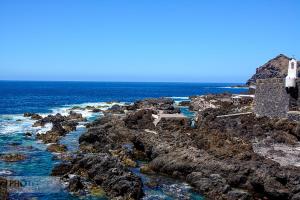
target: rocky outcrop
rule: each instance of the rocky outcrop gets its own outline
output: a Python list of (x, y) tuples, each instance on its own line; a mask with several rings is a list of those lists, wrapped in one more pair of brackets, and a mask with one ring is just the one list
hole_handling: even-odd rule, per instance
[(42, 119), (42, 116), (39, 115), (35, 113), (24, 113), (24, 117), (29, 117), (33, 120), (38, 120)]
[(139, 110), (135, 112), (131, 113), (126, 116), (124, 120), (126, 127), (127, 127), (131, 129), (154, 129), (154, 122), (153, 124), (154, 119), (152, 116), (152, 114), (156, 114), (158, 113), (154, 111), (149, 109), (142, 109), (144, 110)]
[(33, 126), (44, 126), (49, 123), (53, 124), (52, 125), (52, 129), (51, 130), (41, 134), (37, 134), (37, 139), (41, 140), (45, 143), (56, 143), (64, 136), (65, 136), (68, 132), (75, 131), (77, 126), (79, 123), (77, 122), (82, 122), (87, 120), (82, 116), (82, 114), (74, 112), (75, 111), (70, 111), (69, 115), (68, 116), (64, 116), (58, 113), (59, 114), (53, 115), (48, 115), (48, 116), (36, 121)]
[(0, 160), (7, 162), (16, 162), (25, 160), (27, 157), (24, 155), (22, 154), (12, 153), (10, 154), (0, 154)]
[[(115, 158), (108, 154), (102, 153), (97, 154), (78, 156), (72, 163), (72, 168), (66, 173), (62, 175), (66, 176), (68, 174), (77, 174), (79, 175), (86, 174), (85, 180), (94, 182), (95, 183), (103, 188), (108, 196), (112, 198), (131, 199), (139, 199), (143, 196), (142, 183), (141, 179), (135, 175), (131, 172)], [(76, 177), (68, 180), (69, 184), (69, 188), (74, 192), (81, 189), (85, 187), (84, 183), (80, 181), (80, 178)], [(54, 171), (61, 171), (57, 169), (59, 169), (63, 165), (58, 165)], [(63, 167), (65, 170), (66, 168), (64, 165)]]
[(152, 99), (148, 99), (142, 100), (135, 102), (131, 108), (131, 110), (144, 109), (162, 110), (174, 110), (174, 105), (173, 107), (174, 102), (175, 101), (169, 98), (154, 98)]
[[(257, 153), (254, 143), (262, 141), (267, 145), (279, 144), (292, 146), (299, 144), (300, 134), (300, 124), (286, 119), (272, 119), (265, 117), (257, 117), (249, 112), (244, 115), (232, 115), (251, 108), (252, 99), (241, 99), (237, 102), (231, 94), (218, 94), (191, 98), (191, 106), (197, 113), (195, 126), (191, 127), (190, 119), (182, 117), (173, 117), (161, 118), (157, 125), (153, 127), (153, 116), (163, 111), (172, 110), (173, 102), (166, 100), (150, 100), (138, 102), (132, 105), (117, 109), (117, 116), (111, 112), (99, 119), (88, 125), (88, 131), (79, 138), (81, 153), (69, 163), (64, 163), (54, 168), (52, 174), (60, 176), (69, 183), (69, 190), (73, 192), (85, 191), (88, 183), (94, 183), (98, 186), (103, 188), (110, 198), (116, 197), (138, 199), (142, 197), (142, 187), (141, 180), (130, 172), (126, 167), (136, 167), (137, 163), (135, 160), (146, 160), (150, 162), (141, 168), (141, 172), (151, 174), (162, 174), (186, 181), (197, 191), (209, 199), (297, 199), (300, 195), (300, 168), (293, 166), (281, 165), (274, 160)], [(123, 115), (118, 114), (123, 109), (127, 110)]]
[(57, 122), (56, 122), (54, 123), (53, 124), (52, 129), (44, 134), (37, 134), (37, 139), (41, 140), (45, 143), (57, 143), (62, 137), (66, 135), (67, 131), (63, 128), (61, 124)]
[(0, 177), (0, 199), (3, 200), (8, 200), (8, 190), (7, 185), (8, 187), (7, 180), (4, 178)]
[[(288, 63), (290, 58), (282, 54), (281, 54), (276, 57), (270, 60), (265, 64), (256, 69), (256, 73), (247, 81), (247, 85), (255, 85), (257, 79), (276, 78), (282, 78), (286, 77), (288, 68)], [(300, 67), (300, 62), (298, 62), (298, 67)]]
[(58, 144), (50, 144), (47, 148), (48, 151), (56, 153), (61, 153), (67, 151), (67, 149), (66, 145)]
[(82, 135), (79, 139), (80, 147), (82, 151), (87, 152), (109, 152), (109, 150), (113, 150), (119, 148), (123, 144), (130, 142), (131, 140), (137, 133), (135, 130), (131, 130), (126, 127), (125, 123), (122, 118), (117, 116), (112, 115), (108, 115), (92, 123), (88, 126), (89, 128), (87, 132)]

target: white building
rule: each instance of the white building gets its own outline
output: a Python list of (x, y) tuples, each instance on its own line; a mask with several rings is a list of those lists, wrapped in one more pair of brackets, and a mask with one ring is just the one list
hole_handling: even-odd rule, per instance
[(296, 79), (298, 74), (297, 71), (297, 62), (294, 58), (290, 60), (289, 61), (288, 70), (288, 74), (286, 78), (285, 83), (286, 88), (292, 88), (296, 87)]

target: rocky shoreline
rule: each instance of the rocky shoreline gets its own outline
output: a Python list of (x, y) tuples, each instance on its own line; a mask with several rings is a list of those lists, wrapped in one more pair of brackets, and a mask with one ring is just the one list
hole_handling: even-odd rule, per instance
[[(264, 117), (256, 117), (252, 112), (253, 99), (249, 96), (243, 97), (230, 94), (220, 94), (191, 97), (189, 101), (180, 102), (177, 106), (171, 98), (147, 99), (126, 105), (116, 105), (107, 110), (92, 108), (96, 113), (102, 111), (105, 115), (86, 125), (87, 131), (80, 136), (79, 141), (80, 148), (70, 156), (65, 145), (60, 144), (60, 140), (68, 133), (76, 129), (78, 123), (86, 121), (84, 117), (73, 110), (66, 116), (59, 114), (43, 117), (36, 114), (28, 113), (23, 115), (36, 120), (34, 126), (44, 126), (48, 123), (52, 123), (52, 128), (44, 134), (38, 134), (36, 138), (49, 145), (47, 150), (60, 154), (61, 164), (54, 167), (51, 175), (60, 177), (67, 185), (68, 190), (75, 195), (84, 195), (88, 193), (99, 193), (104, 194), (111, 199), (142, 199), (144, 194), (143, 182), (137, 174), (133, 173), (131, 169), (138, 167), (143, 174), (158, 174), (174, 178), (189, 183), (193, 188), (207, 199), (300, 199), (300, 164), (300, 153), (298, 149), (300, 136), (300, 123), (286, 120), (287, 119), (272, 119)], [(196, 114), (194, 118), (183, 116), (181, 112), (180, 106), (189, 106), (190, 110)], [(18, 158), (25, 159), (20, 155), (12, 155), (1, 158), (7, 158), (9, 162), (15, 162)], [(279, 146), (295, 150), (293, 156), (281, 149), (275, 148)], [(7, 190), (1, 186), (0, 195), (7, 196)], [(156, 183), (145, 183), (150, 187), (155, 187)], [(139, 161), (144, 161), (143, 166), (139, 165)]]

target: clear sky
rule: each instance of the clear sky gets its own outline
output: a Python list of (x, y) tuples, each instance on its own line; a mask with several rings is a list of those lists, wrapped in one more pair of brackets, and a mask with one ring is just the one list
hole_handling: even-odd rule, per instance
[(64, 80), (97, 81), (148, 81), (203, 82), (244, 82), (255, 72), (255, 68), (281, 53), (300, 59), (300, 0), (294, 0), (122, 0), (0, 0), (0, 80)]

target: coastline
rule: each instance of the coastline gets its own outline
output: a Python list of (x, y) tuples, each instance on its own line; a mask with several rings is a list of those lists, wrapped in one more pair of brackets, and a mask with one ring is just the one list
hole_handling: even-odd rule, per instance
[[(187, 97), (157, 98), (139, 100), (132, 103), (121, 103), (114, 102), (77, 104), (55, 108), (49, 114), (27, 113), (20, 115), (2, 115), (7, 123), (7, 128), (15, 129), (16, 134), (2, 136), (2, 152), (7, 152), (7, 155), (0, 154), (0, 176), (11, 178), (41, 176), (43, 181), (50, 179), (53, 183), (47, 188), (53, 191), (50, 198), (61, 197), (67, 199), (85, 198), (90, 199), (141, 199), (162, 198), (185, 199), (295, 199), (299, 193), (297, 189), (300, 159), (299, 143), (297, 139), (300, 135), (297, 123), (282, 119), (272, 119), (265, 117), (256, 117), (253, 113), (253, 95), (236, 95), (225, 93)], [(11, 197), (17, 198), (34, 197), (34, 188), (20, 188), (8, 188)]]

